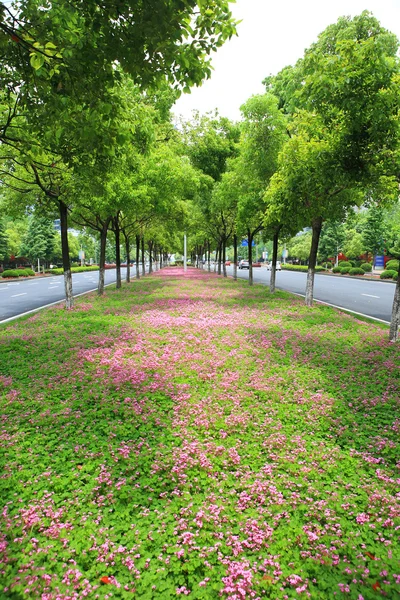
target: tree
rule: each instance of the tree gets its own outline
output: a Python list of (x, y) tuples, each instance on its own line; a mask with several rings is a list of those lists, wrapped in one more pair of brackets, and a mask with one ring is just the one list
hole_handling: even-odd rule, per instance
[(238, 125), (220, 116), (216, 112), (201, 116), (196, 112), (192, 121), (183, 124), (183, 140), (186, 151), (194, 167), (202, 173), (199, 192), (196, 197), (196, 203), (203, 217), (201, 241), (196, 234), (197, 250), (195, 254), (203, 253), (206, 245), (210, 253), (211, 238), (216, 246), (218, 255), (218, 273), (221, 274), (221, 266), (223, 266), (223, 273), (226, 277), (225, 257), (227, 241), (232, 230), (226, 219), (227, 215), (220, 201), (222, 197), (217, 195), (213, 197), (213, 189), (221, 180), (228, 167), (229, 160), (237, 156), (240, 131)]
[(345, 233), (343, 224), (339, 221), (326, 221), (322, 227), (318, 252), (318, 256), (325, 261), (333, 257), (337, 257), (339, 253), (343, 248)]
[[(266, 200), (264, 193), (277, 169), (279, 153), (287, 137), (286, 118), (278, 107), (277, 98), (270, 94), (252, 96), (241, 108), (244, 119), (243, 123), (239, 157), (235, 164), (240, 181), (238, 189), (238, 229), (244, 232), (247, 238), (249, 257), (249, 284), (253, 285), (252, 252), (253, 237), (262, 230), (265, 225)], [(281, 226), (273, 227), (277, 242)], [(272, 278), (274, 279), (276, 270), (276, 256), (275, 254)]]
[(362, 237), (364, 248), (367, 252), (371, 252), (374, 257), (374, 266), (375, 264), (375, 257), (378, 255), (383, 255), (385, 247), (385, 241), (386, 235), (384, 217), (384, 212), (381, 206), (373, 205), (369, 209), (366, 215), (362, 232)]
[(2, 221), (0, 219), (0, 261), (2, 262), (8, 256), (9, 252), (9, 244), (8, 237), (6, 233), (5, 227)]
[(287, 244), (287, 249), (290, 257), (295, 258), (301, 261), (306, 261), (309, 255), (312, 238), (311, 234), (308, 230), (307, 232), (302, 232), (294, 237)]
[(54, 254), (55, 236), (54, 222), (47, 218), (34, 213), (30, 218), (27, 233), (23, 240), (20, 251), (20, 256), (26, 256), (34, 265), (38, 260), (49, 263)]
[(313, 237), (310, 253), (306, 292), (306, 305), (312, 305), (315, 268), (320, 235), (323, 221), (329, 219), (343, 219), (348, 208), (361, 203), (367, 197), (395, 197), (397, 185), (399, 132), (397, 122), (400, 103), (399, 84), (399, 61), (397, 55), (398, 43), (395, 36), (387, 31), (369, 13), (365, 12), (353, 19), (343, 17), (324, 31), (293, 69), (285, 69), (275, 80), (267, 80), (269, 90), (276, 91), (283, 108), (292, 113), (291, 137), (283, 150), (280, 162), (282, 189), (286, 210), (305, 225), (312, 225)]

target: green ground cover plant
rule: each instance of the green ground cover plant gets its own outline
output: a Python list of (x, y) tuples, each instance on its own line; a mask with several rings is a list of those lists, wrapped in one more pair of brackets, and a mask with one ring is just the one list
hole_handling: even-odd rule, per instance
[(120, 290), (108, 288), (104, 298), (92, 295), (79, 298), (71, 312), (57, 306), (0, 328), (1, 477), (0, 598), (53, 600), (129, 598), (258, 599), (286, 600), (291, 598), (371, 600), (400, 597), (400, 475), (399, 470), (400, 410), (400, 346), (388, 343), (384, 325), (367, 323), (327, 306), (305, 307), (301, 299), (280, 291), (271, 296), (263, 286), (249, 286), (198, 270), (173, 267), (125, 286)]

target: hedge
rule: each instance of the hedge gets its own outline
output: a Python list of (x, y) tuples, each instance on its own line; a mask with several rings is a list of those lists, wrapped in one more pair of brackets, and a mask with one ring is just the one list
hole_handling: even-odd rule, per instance
[(351, 262), (349, 261), (339, 261), (338, 266), (341, 267), (347, 267), (351, 268), (353, 266)]
[[(304, 265), (281, 264), (281, 268), (284, 270), (293, 271), (304, 272), (308, 272), (308, 266)], [(320, 266), (316, 266), (315, 269), (316, 272), (326, 271), (325, 267)]]
[(335, 273), (341, 273), (341, 267), (337, 266), (335, 266), (334, 268), (333, 266), (332, 272)]
[[(91, 271), (95, 271), (99, 270), (99, 266), (95, 265), (91, 265), (93, 266), (79, 267), (72, 267), (71, 270), (72, 273), (78, 273)], [(64, 272), (63, 268), (55, 268), (50, 271), (53, 275), (60, 275), (64, 273)]]
[(399, 271), (399, 267), (400, 261), (395, 259), (391, 259), (393, 260), (389, 260), (385, 266), (385, 269), (390, 270)]
[(366, 272), (372, 272), (372, 265), (369, 263), (362, 263), (360, 266), (363, 271)]
[(35, 275), (34, 271), (31, 270), (33, 269), (9, 269), (4, 271), (1, 275), (4, 278), (10, 278), (27, 277), (31, 275)]
[(349, 274), (352, 275), (364, 275), (365, 273), (365, 272), (362, 268), (358, 267), (356, 267), (351, 269), (350, 268)]
[(340, 268), (340, 273), (343, 275), (349, 274), (352, 268), (351, 266), (345, 267), (347, 266), (343, 266), (341, 267)]
[(393, 279), (397, 274), (398, 273), (394, 270), (385, 270), (380, 274), (380, 278), (383, 279)]

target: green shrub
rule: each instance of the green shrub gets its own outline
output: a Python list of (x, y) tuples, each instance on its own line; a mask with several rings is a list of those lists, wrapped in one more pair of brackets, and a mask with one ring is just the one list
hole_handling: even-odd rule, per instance
[(350, 261), (339, 261), (338, 266), (343, 267), (347, 267), (351, 268), (353, 266)]
[(341, 273), (342, 268), (338, 266), (334, 266), (336, 267), (333, 267), (332, 272), (335, 273)]
[(363, 271), (366, 272), (371, 272), (372, 270), (372, 265), (369, 263), (362, 263), (360, 266)]
[(362, 261), (358, 260), (357, 260), (355, 261), (354, 262), (354, 267), (359, 268), (361, 267)]
[(36, 273), (30, 269), (7, 269), (2, 273), (2, 277), (28, 277), (29, 275), (33, 275)]
[(343, 275), (349, 274), (350, 271), (352, 267), (350, 266), (346, 267), (346, 266), (344, 267), (340, 267), (340, 273)]
[(383, 279), (393, 279), (393, 277), (397, 275), (397, 272), (394, 270), (385, 270), (380, 274), (380, 278)]
[[(91, 265), (93, 266), (79, 267), (72, 267), (71, 270), (72, 273), (78, 273), (91, 271), (95, 271), (99, 270), (99, 269), (98, 265)], [(64, 273), (63, 268), (52, 268), (50, 272), (54, 275), (60, 275)]]
[(396, 281), (398, 280), (398, 273), (397, 273), (393, 276), (393, 280)]
[(393, 260), (389, 260), (386, 264), (385, 269), (397, 271), (397, 272), (399, 271), (399, 267), (400, 261), (395, 259), (391, 259)]
[[(303, 265), (282, 264), (281, 265), (282, 270), (294, 271), (301, 272), (308, 272), (308, 266), (304, 265)], [(327, 270), (323, 267), (319, 265), (315, 267), (315, 272), (319, 272)]]
[(352, 275), (364, 275), (365, 273), (365, 271), (361, 268), (359, 267), (355, 267), (351, 269), (350, 270), (349, 274)]

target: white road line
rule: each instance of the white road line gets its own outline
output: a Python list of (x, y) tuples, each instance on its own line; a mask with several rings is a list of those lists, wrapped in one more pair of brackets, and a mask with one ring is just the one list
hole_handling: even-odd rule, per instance
[[(27, 316), (27, 315), (35, 313), (41, 310), (61, 303), (66, 301), (64, 300), (60, 300), (48, 304), (43, 306), (38, 307), (29, 311), (1, 320), (0, 319), (0, 324), (8, 323), (21, 317)], [(79, 294), (74, 294), (74, 298), (78, 297), (97, 291), (97, 288), (95, 288)], [(115, 282), (105, 284), (104, 288), (115, 284)]]
[(379, 299), (380, 297), (375, 295), (367, 294), (362, 294), (360, 295), (374, 298), (378, 298)]
[(24, 295), (27, 295), (27, 293), (21, 293), (19, 294), (13, 295), (10, 297), (16, 297)]
[(39, 285), (39, 282), (32, 282), (34, 283), (30, 283), (27, 285)]

